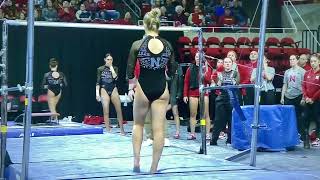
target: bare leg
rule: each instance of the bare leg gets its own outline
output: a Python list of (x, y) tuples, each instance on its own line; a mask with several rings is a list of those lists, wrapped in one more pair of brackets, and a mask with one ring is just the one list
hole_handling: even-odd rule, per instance
[(180, 119), (178, 110), (178, 106), (177, 105), (173, 105), (172, 107), (172, 111), (174, 118), (176, 126), (176, 135), (179, 135), (180, 133)]
[(191, 134), (195, 134), (195, 130), (196, 120), (198, 105), (198, 99), (200, 98), (194, 97), (190, 97), (189, 100), (190, 116), (190, 128)]
[[(61, 92), (59, 95), (55, 96), (55, 94), (50, 90), (49, 89), (47, 93), (48, 101), (48, 106), (51, 113), (57, 113), (56, 107), (60, 99), (61, 95)], [(57, 116), (52, 116), (51, 118), (56, 120), (57, 118)]]
[(208, 96), (204, 96), (204, 114), (206, 122), (206, 134), (209, 135), (208, 137), (210, 137), (209, 133), (210, 135), (211, 122), (209, 112), (209, 98)]
[(107, 132), (111, 132), (109, 117), (109, 112), (110, 98), (106, 91), (104, 90), (106, 89), (101, 88), (101, 101), (103, 109), (104, 119), (106, 130)]
[(111, 95), (111, 100), (114, 105), (117, 115), (118, 123), (119, 121), (120, 130), (122, 135), (125, 135), (125, 133), (123, 125), (123, 116), (122, 112), (120, 99), (119, 94), (117, 88), (114, 88), (114, 89)]
[(166, 109), (168, 105), (169, 101), (169, 93), (167, 89), (167, 87), (163, 95), (158, 99), (153, 102), (152, 102), (151, 106), (152, 120), (152, 126), (154, 138), (153, 145), (153, 155), (152, 162), (150, 170), (150, 173), (155, 173), (157, 170), (158, 164), (163, 150), (164, 142), (165, 135), (164, 134), (165, 123), (166, 117), (165, 118), (166, 113)]
[(152, 124), (151, 114), (151, 110), (150, 108), (145, 119), (144, 126), (145, 131), (146, 135), (146, 139), (150, 139), (153, 140)]
[(138, 82), (136, 89), (136, 91), (134, 97), (135, 97), (133, 107), (133, 113), (134, 123), (132, 133), (133, 131), (132, 138), (133, 143), (134, 161), (134, 166), (133, 171), (136, 172), (140, 172), (140, 154), (143, 137), (143, 133), (144, 121), (149, 110), (149, 102), (145, 95), (144, 94)]

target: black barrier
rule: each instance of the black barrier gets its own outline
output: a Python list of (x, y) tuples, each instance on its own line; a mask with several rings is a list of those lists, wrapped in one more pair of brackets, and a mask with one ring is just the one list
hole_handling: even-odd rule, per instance
[[(34, 94), (37, 95), (45, 93), (40, 87), (44, 73), (49, 71), (48, 64), (50, 58), (54, 57), (59, 60), (59, 70), (65, 73), (68, 81), (68, 86), (63, 92), (63, 97), (58, 108), (62, 116), (71, 115), (76, 116), (75, 120), (82, 121), (84, 114), (102, 114), (102, 108), (100, 104), (96, 102), (95, 95), (96, 73), (96, 69), (100, 66), (104, 64), (103, 58), (108, 51), (112, 53), (114, 60), (114, 65), (119, 67), (119, 79), (117, 83), (120, 94), (124, 94), (127, 90), (127, 83), (125, 77), (128, 56), (131, 45), (134, 41), (142, 38), (144, 31), (140, 30), (103, 29), (69, 28), (53, 27), (35, 27), (34, 62)], [(26, 45), (26, 27), (22, 26), (9, 26), (8, 49), (9, 85), (19, 84), (25, 83)], [(161, 36), (171, 42), (174, 47), (179, 37), (183, 35), (183, 31), (167, 31), (165, 32), (159, 32)], [(175, 57), (179, 58), (177, 52)]]

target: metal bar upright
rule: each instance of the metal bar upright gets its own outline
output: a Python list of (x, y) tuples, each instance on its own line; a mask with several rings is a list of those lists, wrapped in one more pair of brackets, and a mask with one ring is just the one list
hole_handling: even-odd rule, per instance
[(26, 75), (25, 96), (26, 96), (25, 101), (25, 105), (24, 126), (24, 136), (23, 145), (22, 174), (21, 179), (24, 180), (28, 179), (29, 160), (30, 146), (30, 141), (31, 121), (32, 105), (33, 83), (33, 70), (34, 48), (34, 0), (28, 0), (28, 16), (27, 23), (28, 21), (27, 28), (27, 46), (26, 67)]
[(2, 64), (1, 69), (2, 70), (1, 75), (1, 93), (2, 97), (1, 110), (1, 125), (0, 129), (1, 133), (1, 160), (0, 175), (0, 179), (4, 179), (5, 165), (6, 148), (7, 132), (7, 109), (8, 91), (6, 90), (8, 86), (8, 73), (7, 56), (7, 52), (8, 40), (7, 42), (8, 36), (8, 25), (5, 20), (4, 22), (3, 20), (2, 31), (2, 56), (1, 61), (2, 59), (1, 66)]
[(268, 0), (263, 0), (261, 14), (260, 28), (259, 39), (259, 45), (258, 56), (259, 54), (258, 63), (256, 77), (255, 95), (254, 100), (254, 118), (252, 128), (251, 148), (250, 159), (250, 166), (256, 166), (256, 160), (257, 142), (257, 138), (259, 125), (259, 121), (260, 107), (259, 102), (260, 92), (260, 88), (262, 84), (262, 72), (264, 56), (265, 38), (266, 24), (268, 9)]

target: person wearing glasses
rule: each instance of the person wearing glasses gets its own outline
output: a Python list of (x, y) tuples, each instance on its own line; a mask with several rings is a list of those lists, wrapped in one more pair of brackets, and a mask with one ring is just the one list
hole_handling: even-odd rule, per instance
[(97, 101), (102, 103), (103, 109), (104, 119), (106, 130), (107, 132), (111, 132), (110, 124), (109, 119), (109, 111), (110, 99), (113, 104), (115, 108), (117, 114), (117, 118), (119, 122), (120, 129), (121, 135), (125, 135), (125, 132), (123, 126), (123, 117), (121, 108), (121, 104), (119, 94), (116, 86), (116, 82), (118, 78), (118, 68), (113, 66), (113, 59), (111, 54), (108, 52), (105, 56), (104, 60), (106, 65), (100, 66), (97, 70), (96, 95), (96, 99)]

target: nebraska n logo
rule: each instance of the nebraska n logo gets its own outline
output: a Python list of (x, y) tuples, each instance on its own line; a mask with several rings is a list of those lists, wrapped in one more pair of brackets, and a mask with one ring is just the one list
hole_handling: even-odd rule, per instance
[(294, 75), (290, 75), (289, 80), (289, 82), (295, 82), (296, 80), (296, 76)]

